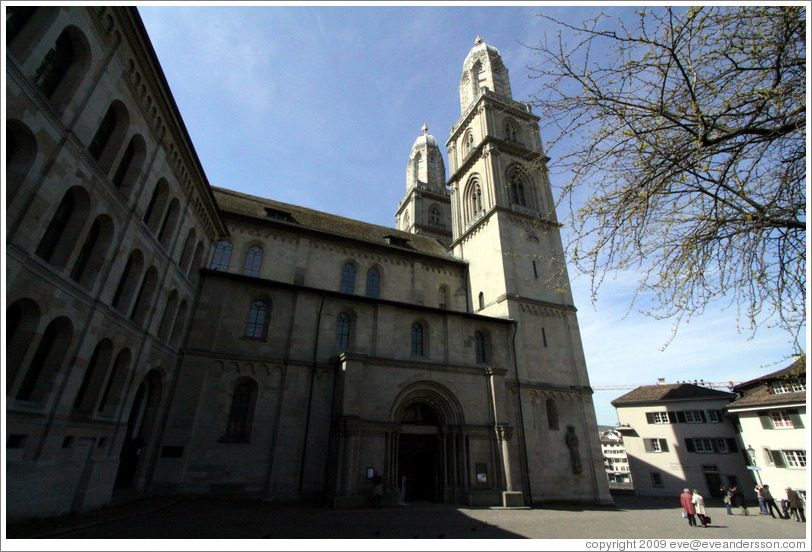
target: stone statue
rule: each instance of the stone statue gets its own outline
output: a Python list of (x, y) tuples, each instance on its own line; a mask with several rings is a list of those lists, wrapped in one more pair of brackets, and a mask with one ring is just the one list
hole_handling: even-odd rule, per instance
[(567, 433), (565, 437), (565, 441), (570, 453), (570, 461), (573, 474), (580, 474), (582, 471), (582, 465), (580, 455), (578, 448), (579, 444), (579, 440), (575, 432), (575, 427), (571, 425), (567, 427)]

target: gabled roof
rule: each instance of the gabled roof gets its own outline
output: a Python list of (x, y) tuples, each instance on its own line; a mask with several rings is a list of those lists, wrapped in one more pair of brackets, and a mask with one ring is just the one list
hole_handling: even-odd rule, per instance
[(680, 383), (676, 384), (665, 384), (642, 386), (610, 402), (614, 406), (641, 403), (654, 403), (666, 401), (716, 399), (733, 399), (734, 394), (690, 383)]
[(284, 226), (294, 231), (308, 230), (327, 235), (356, 240), (394, 251), (430, 256), (436, 259), (462, 265), (466, 264), (449, 253), (437, 239), (363, 222), (306, 208), (221, 188), (211, 187), (222, 213), (231, 213), (264, 221), (270, 224)]
[(797, 377), (804, 380), (806, 373), (805, 356), (803, 356), (787, 367), (735, 386), (734, 390), (741, 396), (725, 407), (729, 410), (747, 408), (768, 407), (802, 403), (806, 403), (806, 391), (775, 394), (771, 392), (771, 382)]

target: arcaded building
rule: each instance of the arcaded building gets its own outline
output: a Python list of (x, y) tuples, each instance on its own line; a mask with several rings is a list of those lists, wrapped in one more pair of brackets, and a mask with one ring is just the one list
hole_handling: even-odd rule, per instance
[(536, 118), (528, 106), (513, 100), (507, 71), (497, 49), (478, 40), (464, 60), (460, 85), (461, 115), (446, 144), (449, 175), (436, 140), (425, 127), (404, 159), (407, 168), (405, 198), (394, 208), (396, 227), (382, 227), (213, 186), (207, 180), (135, 7), (7, 7), (6, 317), (6, 494), (9, 520), (87, 510), (126, 493), (231, 493), (283, 501), (320, 499), (336, 507), (361, 507), (370, 499), (372, 470), (382, 474), (388, 503), (430, 501), (477, 505), (516, 505), (562, 501), (610, 503), (591, 394)]

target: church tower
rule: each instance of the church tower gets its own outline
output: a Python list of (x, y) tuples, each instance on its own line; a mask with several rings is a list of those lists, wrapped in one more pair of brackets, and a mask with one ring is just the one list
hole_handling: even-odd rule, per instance
[(602, 462), (596, 419), (581, 341), (546, 164), (538, 127), (539, 119), (528, 105), (513, 100), (508, 72), (497, 49), (478, 38), (464, 61), (460, 85), (461, 116), (451, 130), (448, 147), (453, 236), (450, 251), (468, 263), (471, 309), (474, 313), (515, 320), (514, 361), (512, 384), (511, 417), (518, 430), (513, 445), (522, 448), (513, 473), (524, 473), (523, 490), (532, 502), (567, 499), (611, 502)]
[(414, 142), (408, 161), (406, 175), (406, 193), (399, 205), (396, 214), (396, 227), (400, 230), (435, 238), (448, 248), (451, 242), (451, 202), (446, 183), (445, 165), (438, 145), (434, 137), (428, 133), (428, 128), (424, 124), (421, 135)]

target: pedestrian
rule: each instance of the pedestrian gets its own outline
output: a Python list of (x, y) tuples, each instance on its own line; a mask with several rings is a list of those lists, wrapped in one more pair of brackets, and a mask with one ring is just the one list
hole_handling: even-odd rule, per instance
[(781, 512), (771, 494), (768, 484), (764, 484), (761, 490), (765, 505), (769, 510), (769, 514), (775, 519), (777, 518), (773, 513), (773, 508), (778, 514), (778, 518), (783, 519)]
[(732, 515), (732, 503), (731, 498), (732, 488), (724, 486), (720, 489), (724, 494), (723, 501), (726, 507), (726, 511), (727, 515)]
[(759, 508), (759, 513), (762, 515), (767, 515), (768, 513), (765, 500), (763, 496), (763, 490), (762, 486), (758, 485), (754, 488), (757, 493)]
[(749, 512), (745, 504), (744, 496), (738, 488), (737, 486), (732, 486), (731, 493), (730, 497), (732, 506), (736, 506), (741, 508), (741, 515), (748, 516)]
[(680, 501), (683, 511), (683, 517), (687, 518), (689, 526), (696, 527), (696, 517), (695, 519), (696, 511), (692, 500), (692, 496), (689, 489), (685, 488), (680, 496)]
[(375, 509), (381, 509), (382, 505), (383, 487), (383, 479), (376, 469), (372, 478), (373, 488), (373, 503)]
[(707, 527), (707, 520), (705, 507), (703, 498), (695, 488), (692, 495), (691, 500), (695, 508), (696, 515), (701, 523), (703, 528)]
[(791, 514), (794, 515), (796, 522), (805, 522), (805, 517), (803, 500), (798, 492), (790, 487), (786, 488), (789, 509)]

